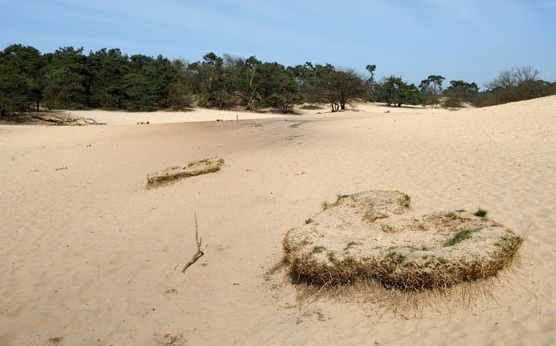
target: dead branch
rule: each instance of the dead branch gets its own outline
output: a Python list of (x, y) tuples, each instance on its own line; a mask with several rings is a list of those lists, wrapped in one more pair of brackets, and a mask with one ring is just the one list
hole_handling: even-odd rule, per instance
[(198, 225), (197, 220), (196, 213), (194, 214), (195, 220), (195, 235), (197, 247), (197, 251), (189, 262), (185, 264), (181, 271), (183, 273), (201, 257), (205, 254), (203, 252), (201, 249), (202, 242), (202, 238), (199, 238), (198, 231)]
[(95, 120), (91, 118), (72, 117), (69, 111), (66, 115), (60, 114), (60, 115), (50, 112), (46, 114), (38, 113), (34, 113), (29, 116), (34, 119), (59, 125), (79, 126), (92, 125), (105, 125), (105, 123), (100, 123)]

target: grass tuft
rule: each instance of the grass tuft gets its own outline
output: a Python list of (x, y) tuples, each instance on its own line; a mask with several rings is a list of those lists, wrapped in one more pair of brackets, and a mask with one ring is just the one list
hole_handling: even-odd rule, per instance
[(185, 178), (188, 178), (201, 175), (213, 173), (220, 171), (221, 167), (225, 161), (221, 158), (208, 158), (204, 159), (193, 161), (182, 167), (172, 167), (168, 168), (163, 171), (148, 175), (147, 176), (147, 188), (163, 185)]
[(322, 207), (323, 211), (339, 205), (342, 201), (344, 199), (348, 197), (349, 197), (349, 195), (345, 195), (339, 194), (338, 193), (336, 201), (332, 203), (326, 201), (322, 203)]
[(444, 243), (444, 247), (453, 246), (467, 239), (471, 238), (472, 234), (477, 231), (475, 230), (464, 229), (459, 231), (455, 234), (455, 235)]
[(322, 252), (327, 249), (323, 246), (315, 246), (312, 251), (313, 254), (318, 254)]
[(362, 245), (362, 243), (353, 241), (350, 241), (346, 246), (344, 249), (344, 251), (346, 251), (357, 245)]
[(398, 264), (403, 262), (407, 259), (406, 258), (404, 255), (394, 252), (390, 252), (387, 257), (387, 258), (391, 260), (395, 263), (399, 263)]
[(404, 193), (403, 192), (402, 197), (400, 197), (398, 201), (399, 205), (403, 208), (410, 208), (411, 201), (411, 197), (408, 195)]
[(487, 213), (488, 213), (487, 211), (480, 208), (472, 215), (474, 215), (478, 217), (482, 217), (482, 218), (486, 217)]

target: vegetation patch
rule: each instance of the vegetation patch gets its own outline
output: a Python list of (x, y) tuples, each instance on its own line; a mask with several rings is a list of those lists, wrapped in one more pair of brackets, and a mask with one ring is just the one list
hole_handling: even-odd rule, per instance
[(347, 251), (353, 247), (359, 245), (363, 245), (362, 243), (354, 241), (350, 241), (346, 246), (344, 249), (344, 251)]
[(464, 229), (460, 231), (459, 231), (451, 238), (444, 243), (444, 246), (453, 246), (467, 239), (471, 238), (471, 235), (476, 231), (474, 230)]
[(326, 248), (322, 246), (315, 246), (312, 251), (312, 253), (318, 254), (319, 253), (323, 252)]
[(171, 167), (156, 173), (147, 175), (147, 187), (149, 188), (167, 184), (181, 179), (217, 172), (221, 169), (225, 161), (221, 158), (207, 158), (205, 159), (197, 160), (189, 162), (188, 165)]
[[(396, 191), (370, 191), (356, 194), (339, 196), (336, 202), (328, 204), (327, 208), (312, 217), (313, 223), (294, 228), (286, 234), (283, 244), (285, 259), (295, 279), (318, 286), (342, 285), (373, 280), (387, 287), (402, 290), (416, 291), (433, 288), (446, 288), (462, 282), (472, 281), (492, 276), (512, 262), (523, 240), (511, 230), (492, 220), (460, 210), (417, 215), (411, 212), (409, 196)], [(388, 215), (388, 217), (370, 219), (367, 215)]]
[(316, 110), (323, 109), (325, 108), (317, 105), (308, 104), (304, 104), (306, 105), (302, 105), (298, 108), (305, 110)]
[(343, 199), (348, 197), (350, 196), (346, 195), (338, 194), (337, 197), (336, 201), (332, 202), (332, 203), (325, 201), (322, 203), (322, 207), (323, 211), (328, 209), (339, 205)]

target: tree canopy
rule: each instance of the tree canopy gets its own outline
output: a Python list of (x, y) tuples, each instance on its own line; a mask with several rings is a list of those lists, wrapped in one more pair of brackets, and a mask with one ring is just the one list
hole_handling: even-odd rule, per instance
[(449, 87), (445, 90), (444, 94), (448, 99), (444, 102), (444, 106), (452, 108), (458, 107), (462, 106), (464, 102), (471, 103), (475, 103), (478, 97), (479, 89), (476, 83), (469, 83), (462, 80), (452, 80)]
[(482, 96), (479, 102), (481, 106), (486, 106), (524, 100), (551, 95), (556, 92), (555, 84), (538, 79), (539, 71), (529, 66), (517, 67), (504, 70), (499, 73), (498, 77), (488, 84), (486, 92)]
[(442, 75), (430, 75), (426, 79), (422, 80), (419, 86), (421, 92), (423, 96), (423, 104), (426, 105), (438, 104), (440, 101), (440, 97), (443, 91), (442, 84), (445, 79)]
[(245, 58), (207, 53), (198, 61), (172, 60), (162, 56), (126, 55), (116, 48), (85, 52), (83, 48), (63, 47), (51, 53), (42, 53), (32, 47), (14, 43), (0, 52), (0, 107), (1, 115), (45, 108), (84, 109), (88, 108), (119, 109), (134, 111), (149, 111), (161, 109), (182, 109), (194, 106), (223, 109), (238, 108), (249, 110), (271, 108), (284, 113), (291, 112), (297, 103), (328, 104), (333, 112), (344, 110), (349, 103), (357, 100), (383, 102), (390, 106), (444, 103), (445, 107), (457, 107), (466, 102), (478, 105), (489, 105), (543, 96), (556, 93), (556, 84), (538, 80), (538, 71), (530, 67), (515, 68), (504, 71), (481, 92), (475, 83), (453, 80), (448, 88), (443, 89), (444, 76), (433, 74), (422, 80), (418, 87), (394, 75), (377, 81), (375, 77), (377, 66), (369, 63), (364, 69), (370, 74), (367, 78), (355, 70), (338, 68), (331, 64), (316, 64), (309, 62), (294, 66), (285, 66), (277, 62), (264, 62), (253, 56)]
[(350, 102), (359, 99), (364, 99), (368, 93), (368, 89), (364, 80), (358, 73), (351, 69), (344, 70), (338, 69), (328, 66), (321, 66), (317, 65), (316, 70), (305, 88), (305, 99), (312, 103), (329, 103), (332, 112), (346, 109), (346, 105)]
[(376, 87), (374, 98), (380, 102), (384, 102), (389, 106), (393, 105), (399, 107), (403, 104), (417, 105), (422, 103), (422, 95), (419, 89), (413, 84), (407, 84), (401, 77), (391, 76), (390, 77), (383, 79)]

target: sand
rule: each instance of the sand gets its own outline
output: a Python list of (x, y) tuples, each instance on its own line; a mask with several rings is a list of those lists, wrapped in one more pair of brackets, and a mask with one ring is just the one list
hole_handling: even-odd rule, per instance
[[(145, 123), (154, 124), (188, 122), (200, 122), (222, 120), (222, 121), (237, 120), (270, 119), (283, 117), (285, 115), (278, 113), (260, 113), (240, 111), (223, 110), (203, 109), (199, 108), (188, 111), (167, 111), (145, 112), (108, 111), (100, 110), (69, 111), (70, 115), (76, 117), (91, 118), (98, 122), (113, 125)], [(328, 109), (320, 110), (297, 110), (301, 114), (315, 114), (319, 112), (327, 112)]]
[[(391, 109), (361, 104), (359, 111), (236, 121), (138, 125), (116, 125), (78, 127), (0, 126), (0, 278), (0, 345), (324, 345), (446, 345), (553, 345), (556, 339), (556, 96), (488, 108), (455, 111), (400, 108)], [(285, 233), (319, 211), (323, 201), (332, 201), (338, 193), (352, 193), (371, 189), (398, 190), (411, 194), (414, 212), (484, 208), (492, 218), (526, 237), (520, 252), (520, 263), (518, 271), (501, 275), (500, 283), (490, 285), (491, 294), (472, 307), (447, 303), (444, 309), (425, 308), (414, 313), (387, 312), (372, 302), (331, 301), (320, 295), (310, 300), (298, 300), (298, 292), (282, 270), (268, 272), (284, 257), (281, 245)], [(206, 157), (222, 157), (226, 163), (221, 172), (190, 178), (156, 189), (145, 189), (146, 174)], [(194, 212), (198, 218), (204, 255), (182, 275), (180, 268), (195, 254)]]

